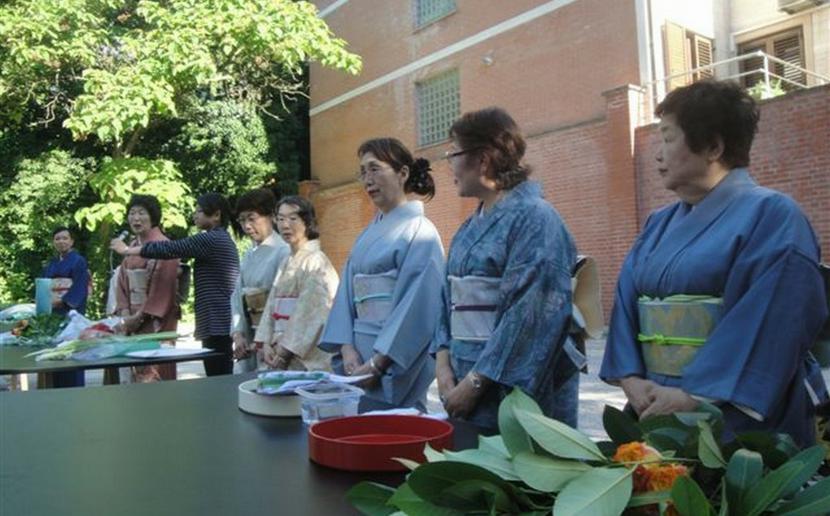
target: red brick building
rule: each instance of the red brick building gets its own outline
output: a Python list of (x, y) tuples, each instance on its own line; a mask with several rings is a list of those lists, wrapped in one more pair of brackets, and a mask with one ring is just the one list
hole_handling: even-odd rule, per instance
[[(820, 29), (830, 22), (830, 6), (816, 0), (794, 15), (780, 10), (774, 0), (760, 0), (769, 17), (747, 29), (747, 2), (718, 0), (696, 3), (694, 12), (684, 12), (668, 0), (318, 0), (316, 5), (335, 33), (365, 60), (363, 73), (355, 78), (312, 66), (311, 74), (311, 170), (314, 181), (302, 185), (319, 211), (323, 247), (338, 267), (343, 263), (356, 236), (373, 214), (373, 207), (356, 180), (356, 148), (367, 138), (393, 135), (433, 163), (438, 193), (426, 209), (447, 244), (475, 204), (457, 197), (445, 162), (440, 159), (447, 147), (447, 127), (460, 113), (496, 104), (508, 110), (524, 130), (529, 146), (526, 159), (549, 200), (557, 207), (576, 238), (580, 253), (594, 255), (600, 263), (605, 309), (610, 306), (616, 274), (647, 213), (672, 199), (660, 186), (654, 165), (654, 127), (649, 107), (669, 88), (703, 76), (746, 72), (745, 60), (662, 81), (654, 80), (752, 50), (767, 38), (785, 61), (820, 72), (802, 78), (812, 88), (763, 103), (761, 131), (753, 152), (753, 171), (760, 182), (793, 195), (806, 209), (821, 237), (825, 256), (830, 250), (830, 86), (815, 87), (830, 70), (830, 37)], [(793, 51), (793, 34), (799, 34), (797, 55)], [(774, 44), (786, 35), (788, 47)], [(772, 28), (770, 36), (764, 36), (764, 22)]]

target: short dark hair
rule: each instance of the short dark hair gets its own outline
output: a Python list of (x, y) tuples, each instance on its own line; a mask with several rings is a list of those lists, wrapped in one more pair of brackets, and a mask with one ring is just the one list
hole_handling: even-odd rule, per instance
[(462, 150), (469, 150), (466, 160), (487, 155), (492, 166), (486, 175), (496, 183), (497, 190), (509, 190), (527, 179), (532, 170), (522, 162), (526, 148), (526, 143), (520, 129), (514, 120), (504, 109), (497, 107), (491, 107), (466, 113), (452, 124), (449, 135), (461, 146)]
[(247, 211), (251, 211), (263, 216), (270, 216), (275, 212), (276, 198), (273, 192), (267, 188), (261, 188), (246, 192), (239, 197), (236, 203), (236, 212), (237, 216), (242, 212)]
[(303, 221), (305, 228), (306, 238), (310, 240), (318, 239), (320, 235), (315, 212), (313, 205), (310, 201), (300, 196), (285, 196), (278, 201), (274, 213), (276, 214), (282, 205), (289, 205), (298, 207), (298, 214)]
[(409, 170), (409, 175), (404, 186), (404, 193), (415, 193), (429, 200), (435, 196), (435, 185), (433, 177), (430, 173), (431, 169), (430, 162), (423, 158), (414, 159), (412, 153), (396, 138), (375, 138), (363, 142), (360, 146), (357, 153), (358, 157), (362, 157), (365, 153), (371, 153), (379, 160), (390, 165), (396, 172), (401, 170), (405, 165)]
[(750, 95), (736, 83), (727, 81), (704, 80), (671, 91), (655, 109), (655, 115), (659, 117), (674, 115), (685, 136), (685, 142), (692, 152), (699, 153), (716, 145), (719, 137), (722, 141), (724, 148), (720, 161), (731, 168), (748, 166), (750, 161), (750, 151), (760, 117), (757, 105)]
[(57, 234), (65, 231), (65, 232), (69, 233), (70, 237), (74, 239), (74, 235), (70, 228), (66, 226), (59, 226), (55, 228), (54, 228), (52, 232), (52, 237), (54, 238)]
[(197, 199), (197, 203), (201, 208), (205, 215), (211, 216), (217, 214), (215, 213), (220, 212), (220, 223), (222, 227), (227, 227), (231, 220), (231, 212), (229, 203), (225, 197), (218, 193), (211, 192), (200, 195)]
[(151, 195), (133, 194), (131, 197), (127, 206), (127, 214), (134, 207), (138, 206), (144, 208), (148, 213), (150, 217), (152, 227), (157, 227), (160, 223), (162, 211), (161, 210), (161, 206), (157, 198)]

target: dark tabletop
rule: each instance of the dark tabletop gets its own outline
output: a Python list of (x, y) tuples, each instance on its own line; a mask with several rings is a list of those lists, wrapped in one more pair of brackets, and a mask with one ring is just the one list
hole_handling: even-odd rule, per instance
[[(346, 490), (364, 478), (392, 485), (402, 482), (402, 474), (370, 474), (336, 471), (308, 461), (306, 428), (299, 418), (271, 418), (249, 415), (237, 409), (237, 385), (254, 374), (94, 388), (73, 388), (44, 391), (0, 393), (0, 514), (5, 515), (241, 515), (321, 515), (354, 513), (345, 498)], [(475, 446), (476, 432), (471, 425), (456, 424), (455, 449)]]
[(44, 348), (28, 346), (0, 346), (0, 374), (45, 373), (94, 369), (101, 369), (107, 367), (122, 367), (168, 363), (193, 361), (208, 358), (223, 356), (223, 354), (215, 351), (208, 352), (197, 355), (156, 358), (149, 359), (126, 357), (118, 357), (101, 360), (89, 361), (70, 360), (52, 361), (36, 361), (34, 357), (25, 357), (25, 355)]

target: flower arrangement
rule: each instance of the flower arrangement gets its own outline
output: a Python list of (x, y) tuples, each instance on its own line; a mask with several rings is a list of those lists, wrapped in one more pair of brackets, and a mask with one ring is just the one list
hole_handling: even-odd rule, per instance
[(535, 401), (517, 389), (502, 401), (499, 411), (499, 436), (480, 437), (477, 449), (438, 452), (426, 446), (424, 464), (399, 460), (411, 470), (403, 484), (397, 488), (362, 481), (350, 490), (347, 498), (366, 515), (408, 514), (413, 515), (512, 514), (569, 516), (573, 515), (610, 516), (618, 515), (745, 516), (812, 516), (830, 512), (830, 479), (815, 476), (826, 455), (821, 445), (800, 450), (788, 435), (754, 432), (739, 435), (731, 443), (721, 443), (722, 413), (712, 405), (702, 403), (700, 411), (653, 417), (640, 421), (612, 407), (605, 407), (603, 422), (611, 441), (596, 442), (569, 426), (544, 416)]

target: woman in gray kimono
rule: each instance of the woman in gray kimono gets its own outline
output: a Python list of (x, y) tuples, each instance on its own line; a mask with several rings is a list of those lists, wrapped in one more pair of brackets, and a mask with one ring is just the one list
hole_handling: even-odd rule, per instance
[(290, 253), (289, 247), (274, 229), (273, 218), (277, 200), (271, 190), (264, 188), (247, 192), (238, 199), (236, 206), (237, 220), (244, 233), (252, 240), (253, 247), (246, 252), (241, 261), (239, 277), (231, 297), (232, 318), (230, 332), (233, 339), (234, 355), (238, 361), (236, 367), (239, 372), (256, 370), (263, 363), (261, 353), (257, 351), (254, 345), (254, 336), (261, 317), (277, 270), (280, 264)]
[(424, 215), (423, 203), (419, 200), (409, 200), (409, 196), (433, 197), (435, 189), (428, 160), (417, 159), (396, 139), (383, 138), (366, 141), (359, 147), (360, 169), (358, 178), (377, 209), (376, 216), (355, 242), (341, 277), (341, 282), (319, 347), (334, 354), (333, 367), (340, 374), (358, 375), (371, 374), (372, 378), (364, 384), (367, 396), (395, 406), (425, 408), (426, 391), (434, 376), (434, 362), (429, 353), (429, 345), (440, 312), (439, 295), (444, 277), (444, 258), (442, 244), (436, 228)]
[(437, 359), (436, 372), (441, 397), (449, 416), (465, 418), (483, 427), (496, 428), (500, 400), (516, 386), (537, 401), (545, 414), (575, 427), (578, 392), (577, 366), (581, 358), (568, 334), (572, 310), (571, 273), (575, 264), (576, 254), (572, 237), (556, 210), (543, 199), (540, 186), (526, 179), (531, 171), (522, 163), (526, 143), (512, 117), (497, 107), (464, 114), (451, 128), (452, 146), (447, 155), (459, 196), (477, 198), (480, 202), (475, 211), (462, 225), (454, 237), (449, 251), (441, 321), (433, 344)]

